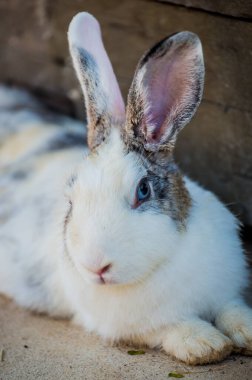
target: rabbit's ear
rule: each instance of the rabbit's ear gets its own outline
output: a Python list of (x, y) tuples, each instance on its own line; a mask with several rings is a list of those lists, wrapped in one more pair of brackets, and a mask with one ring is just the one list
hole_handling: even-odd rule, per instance
[(122, 123), (125, 119), (125, 108), (121, 93), (110, 61), (103, 45), (100, 28), (96, 19), (91, 15), (85, 12), (80, 12), (72, 20), (69, 26), (68, 35), (69, 45), (74, 67), (81, 85), (84, 95), (88, 120), (88, 142), (91, 149), (99, 145), (105, 138), (109, 130), (112, 123)]
[(143, 56), (139, 63), (129, 92), (126, 116), (126, 137), (133, 146), (153, 152), (163, 150), (169, 150), (174, 146), (176, 135), (190, 120), (194, 114), (200, 102), (203, 90), (204, 74), (204, 66), (202, 50), (200, 41), (196, 34), (188, 32), (181, 32), (168, 37), (157, 44)]

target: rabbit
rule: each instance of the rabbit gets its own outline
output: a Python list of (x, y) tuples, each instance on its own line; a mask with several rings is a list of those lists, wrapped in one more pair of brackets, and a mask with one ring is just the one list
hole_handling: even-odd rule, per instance
[[(248, 270), (239, 235), (239, 222), (215, 196), (182, 174), (174, 161), (173, 153), (178, 133), (189, 123), (201, 101), (204, 78), (204, 65), (201, 43), (196, 33), (180, 32), (165, 38), (145, 53), (138, 64), (129, 92), (126, 110), (113, 69), (104, 47), (98, 21), (89, 13), (81, 12), (74, 17), (69, 26), (68, 37), (73, 64), (84, 95), (87, 115), (87, 149), (85, 132), (69, 121), (60, 126), (55, 123), (46, 123), (40, 118), (26, 120), (5, 137), (0, 152), (1, 171), (0, 210), (0, 291), (15, 300), (19, 305), (38, 312), (45, 312), (52, 316), (67, 317), (110, 342), (122, 342), (162, 349), (169, 355), (190, 365), (204, 364), (221, 361), (234, 351), (252, 355), (252, 312), (243, 299), (243, 291), (248, 285)], [(75, 137), (70, 144), (63, 144), (72, 132)]]

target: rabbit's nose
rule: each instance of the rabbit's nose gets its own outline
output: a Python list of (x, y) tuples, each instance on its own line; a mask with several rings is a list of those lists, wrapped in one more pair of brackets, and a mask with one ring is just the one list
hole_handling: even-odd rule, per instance
[(96, 268), (88, 266), (85, 265), (85, 267), (88, 271), (98, 275), (98, 276), (102, 277), (105, 273), (109, 271), (112, 266), (112, 264), (108, 264), (104, 266), (99, 268)]
[(112, 265), (110, 264), (109, 264), (105, 266), (96, 271), (97, 274), (101, 277), (107, 272), (109, 271)]
[(103, 284), (111, 282), (111, 279), (108, 279), (106, 276), (106, 275), (109, 271), (111, 269), (112, 265), (111, 263), (108, 264), (103, 266), (99, 268), (99, 267), (94, 268), (94, 267), (92, 268), (85, 266), (86, 270), (87, 270), (97, 276), (96, 278), (98, 279), (99, 283), (103, 283)]

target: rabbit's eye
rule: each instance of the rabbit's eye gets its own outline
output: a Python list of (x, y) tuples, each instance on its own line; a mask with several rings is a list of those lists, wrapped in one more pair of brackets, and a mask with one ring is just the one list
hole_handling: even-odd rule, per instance
[(149, 199), (151, 194), (151, 191), (149, 183), (147, 179), (145, 178), (143, 178), (138, 185), (136, 191), (136, 197), (137, 203), (140, 203)]

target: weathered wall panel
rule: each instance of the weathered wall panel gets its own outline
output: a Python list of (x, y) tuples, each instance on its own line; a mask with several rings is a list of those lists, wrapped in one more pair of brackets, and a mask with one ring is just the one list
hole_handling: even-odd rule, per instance
[(250, 19), (252, 18), (252, 2), (249, 0), (159, 0), (157, 1), (166, 2), (172, 4), (182, 5), (188, 7), (205, 10), (210, 12), (222, 14), (228, 16)]

